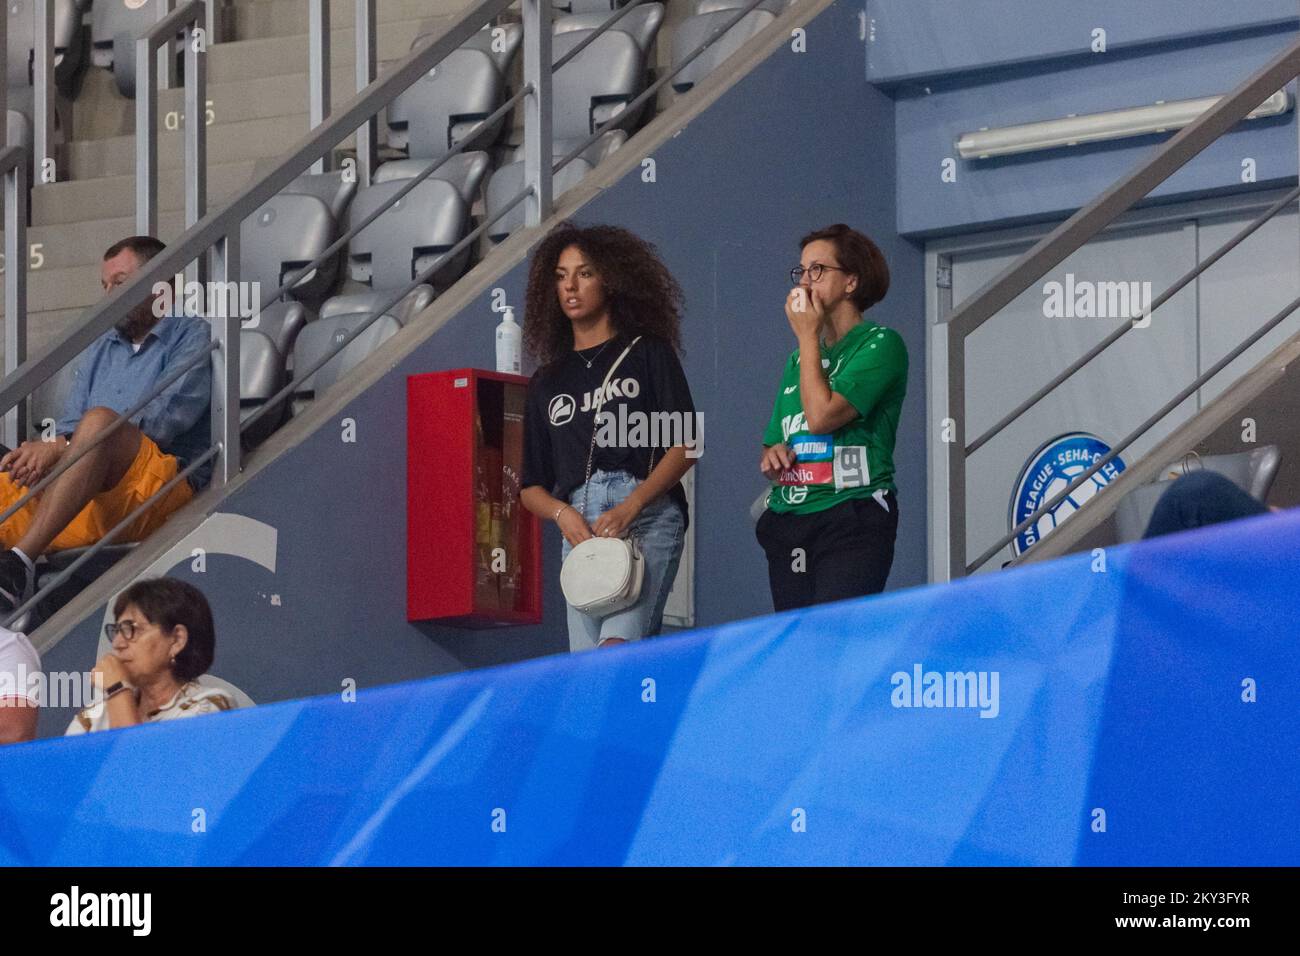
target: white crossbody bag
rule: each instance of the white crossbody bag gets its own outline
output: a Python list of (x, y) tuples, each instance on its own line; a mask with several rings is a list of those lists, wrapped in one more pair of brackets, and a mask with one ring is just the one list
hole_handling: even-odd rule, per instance
[[(562, 565), (560, 579), (561, 588), (567, 602), (579, 611), (595, 616), (604, 616), (626, 609), (639, 599), (645, 572), (645, 560), (635, 540), (631, 538), (592, 537), (574, 547)], [(593, 433), (586, 470), (582, 508), (580, 512), (585, 518), (599, 419), (607, 387), (615, 371), (640, 339), (638, 335), (627, 347), (609, 369), (602, 384), (595, 412)], [(648, 473), (653, 470), (654, 452), (652, 448)]]

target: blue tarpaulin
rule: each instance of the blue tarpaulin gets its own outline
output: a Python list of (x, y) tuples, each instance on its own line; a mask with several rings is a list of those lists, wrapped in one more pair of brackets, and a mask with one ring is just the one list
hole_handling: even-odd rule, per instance
[(1266, 865), (1300, 863), (1300, 586), (1300, 511), (1258, 518), (940, 586), (749, 620), (624, 647), (361, 691), (161, 724), (0, 749), (0, 863), (49, 865), (212, 864), (972, 864)]

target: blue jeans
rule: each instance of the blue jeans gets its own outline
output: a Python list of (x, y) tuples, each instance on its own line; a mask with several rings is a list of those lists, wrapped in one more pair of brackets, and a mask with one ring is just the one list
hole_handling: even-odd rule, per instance
[(1175, 480), (1160, 497), (1150, 519), (1144, 539), (1266, 513), (1267, 508), (1228, 478), (1220, 474), (1203, 470), (1190, 472)]
[[(628, 535), (636, 538), (645, 561), (644, 578), (638, 602), (621, 611), (598, 618), (567, 605), (567, 617), (571, 651), (594, 648), (602, 639), (616, 637), (631, 641), (658, 634), (661, 628), (665, 603), (678, 569), (684, 541), (685, 521), (681, 511), (668, 495), (662, 495), (643, 509), (628, 530)], [(624, 501), (641, 482), (626, 471), (607, 472), (598, 470), (592, 474), (588, 487), (585, 518), (591, 526), (600, 515)], [(576, 509), (582, 510), (584, 490), (580, 485), (568, 498)], [(567, 557), (573, 547), (565, 540), (562, 550), (562, 559)]]

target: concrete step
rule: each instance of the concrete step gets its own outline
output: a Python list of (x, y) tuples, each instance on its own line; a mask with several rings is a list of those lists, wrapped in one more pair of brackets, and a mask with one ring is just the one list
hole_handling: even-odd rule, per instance
[[(134, 214), (114, 218), (35, 226), (27, 230), (28, 243), (39, 256), (29, 261), (39, 261), (41, 269), (64, 268), (73, 266), (98, 265), (102, 257), (102, 252), (118, 240), (136, 233)], [(184, 213), (178, 210), (160, 211), (158, 237), (168, 243), (182, 233), (184, 224)], [(3, 230), (0, 230), (0, 242), (3, 242)]]
[[(208, 85), (207, 97), (212, 113), (211, 126), (254, 119), (305, 113), (309, 99), (309, 76), (302, 74), (244, 79)], [(87, 102), (86, 96), (93, 97), (94, 108), (74, 110), (73, 140), (101, 139), (134, 133), (136, 103), (119, 95), (111, 75), (104, 71), (94, 70), (87, 73), (81, 102)], [(178, 125), (184, 114), (184, 89), (172, 89), (159, 92), (158, 107), (161, 128)], [(355, 77), (348, 68), (331, 69), (331, 85), (335, 103), (341, 103), (354, 91)]]
[[(28, 306), (38, 308), (43, 312), (62, 310), (78, 310), (96, 302), (103, 296), (98, 267), (93, 265), (82, 265), (73, 267), (54, 269), (41, 269), (30, 272), (28, 278)], [(29, 321), (29, 336), (35, 323)], [(33, 351), (33, 346), (29, 345), (29, 353)], [(0, 315), (4, 306), (0, 303)]]
[[(85, 307), (67, 309), (45, 310), (28, 313), (28, 339), (27, 356), (31, 357), (39, 354), (55, 344), (65, 339), (71, 331), (79, 325), (85, 314)], [(46, 389), (40, 387), (37, 392), (38, 402), (48, 410), (51, 403), (48, 397), (42, 396)], [(0, 341), (0, 362), (3, 362), (4, 344)]]
[[(136, 200), (135, 175), (119, 175), (92, 179), (81, 179), (38, 186), (32, 190), (32, 222), (44, 225), (63, 223), (83, 223), (94, 220), (120, 218), (133, 214)], [(233, 162), (214, 164), (208, 169), (208, 196), (211, 201), (224, 200), (251, 184), (255, 163), (252, 158)], [(184, 169), (171, 167), (160, 170), (158, 196), (160, 210), (184, 210)]]
[[(208, 78), (210, 83), (228, 82), (243, 79), (309, 72), (309, 46), (306, 32), (294, 35), (242, 40), (214, 45), (209, 51)], [(387, 22), (378, 26), (376, 43), (379, 60), (395, 60), (406, 56), (416, 36), (434, 30), (445, 30), (456, 22), (455, 16), (433, 16), (425, 18)], [(349, 28), (331, 30), (331, 60), (334, 67), (352, 66), (355, 62), (355, 33)]]
[[(306, 112), (293, 116), (269, 117), (209, 126), (207, 146), (209, 168), (218, 164), (280, 155), (300, 139), (310, 129)], [(136, 141), (133, 134), (94, 140), (74, 141), (68, 145), (68, 174), (73, 180), (133, 174), (136, 160)], [(159, 169), (182, 168), (184, 164), (183, 133), (178, 130), (161, 130), (158, 142)]]

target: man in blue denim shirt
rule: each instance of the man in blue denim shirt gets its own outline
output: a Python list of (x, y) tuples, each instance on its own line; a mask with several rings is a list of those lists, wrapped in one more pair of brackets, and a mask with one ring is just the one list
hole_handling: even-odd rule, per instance
[[(100, 539), (210, 447), (211, 362), (205, 359), (183, 374), (134, 416), (76, 462), (41, 493), (0, 524), (0, 586), (0, 612), (12, 610), (34, 591), (34, 562), (46, 551), (88, 546)], [(158, 315), (156, 290), (78, 358), (73, 388), (52, 440), (29, 441), (0, 458), (0, 511), (6, 510), (61, 462), (70, 447), (84, 447), (186, 360), (207, 349), (212, 335), (206, 319), (176, 314)], [(206, 463), (186, 479), (174, 483), (149, 510), (136, 518), (114, 540), (118, 542), (141, 541), (208, 482), (212, 467)], [(135, 235), (108, 248), (101, 266), (101, 282), (107, 294), (125, 282), (165, 246), (153, 237)]]

